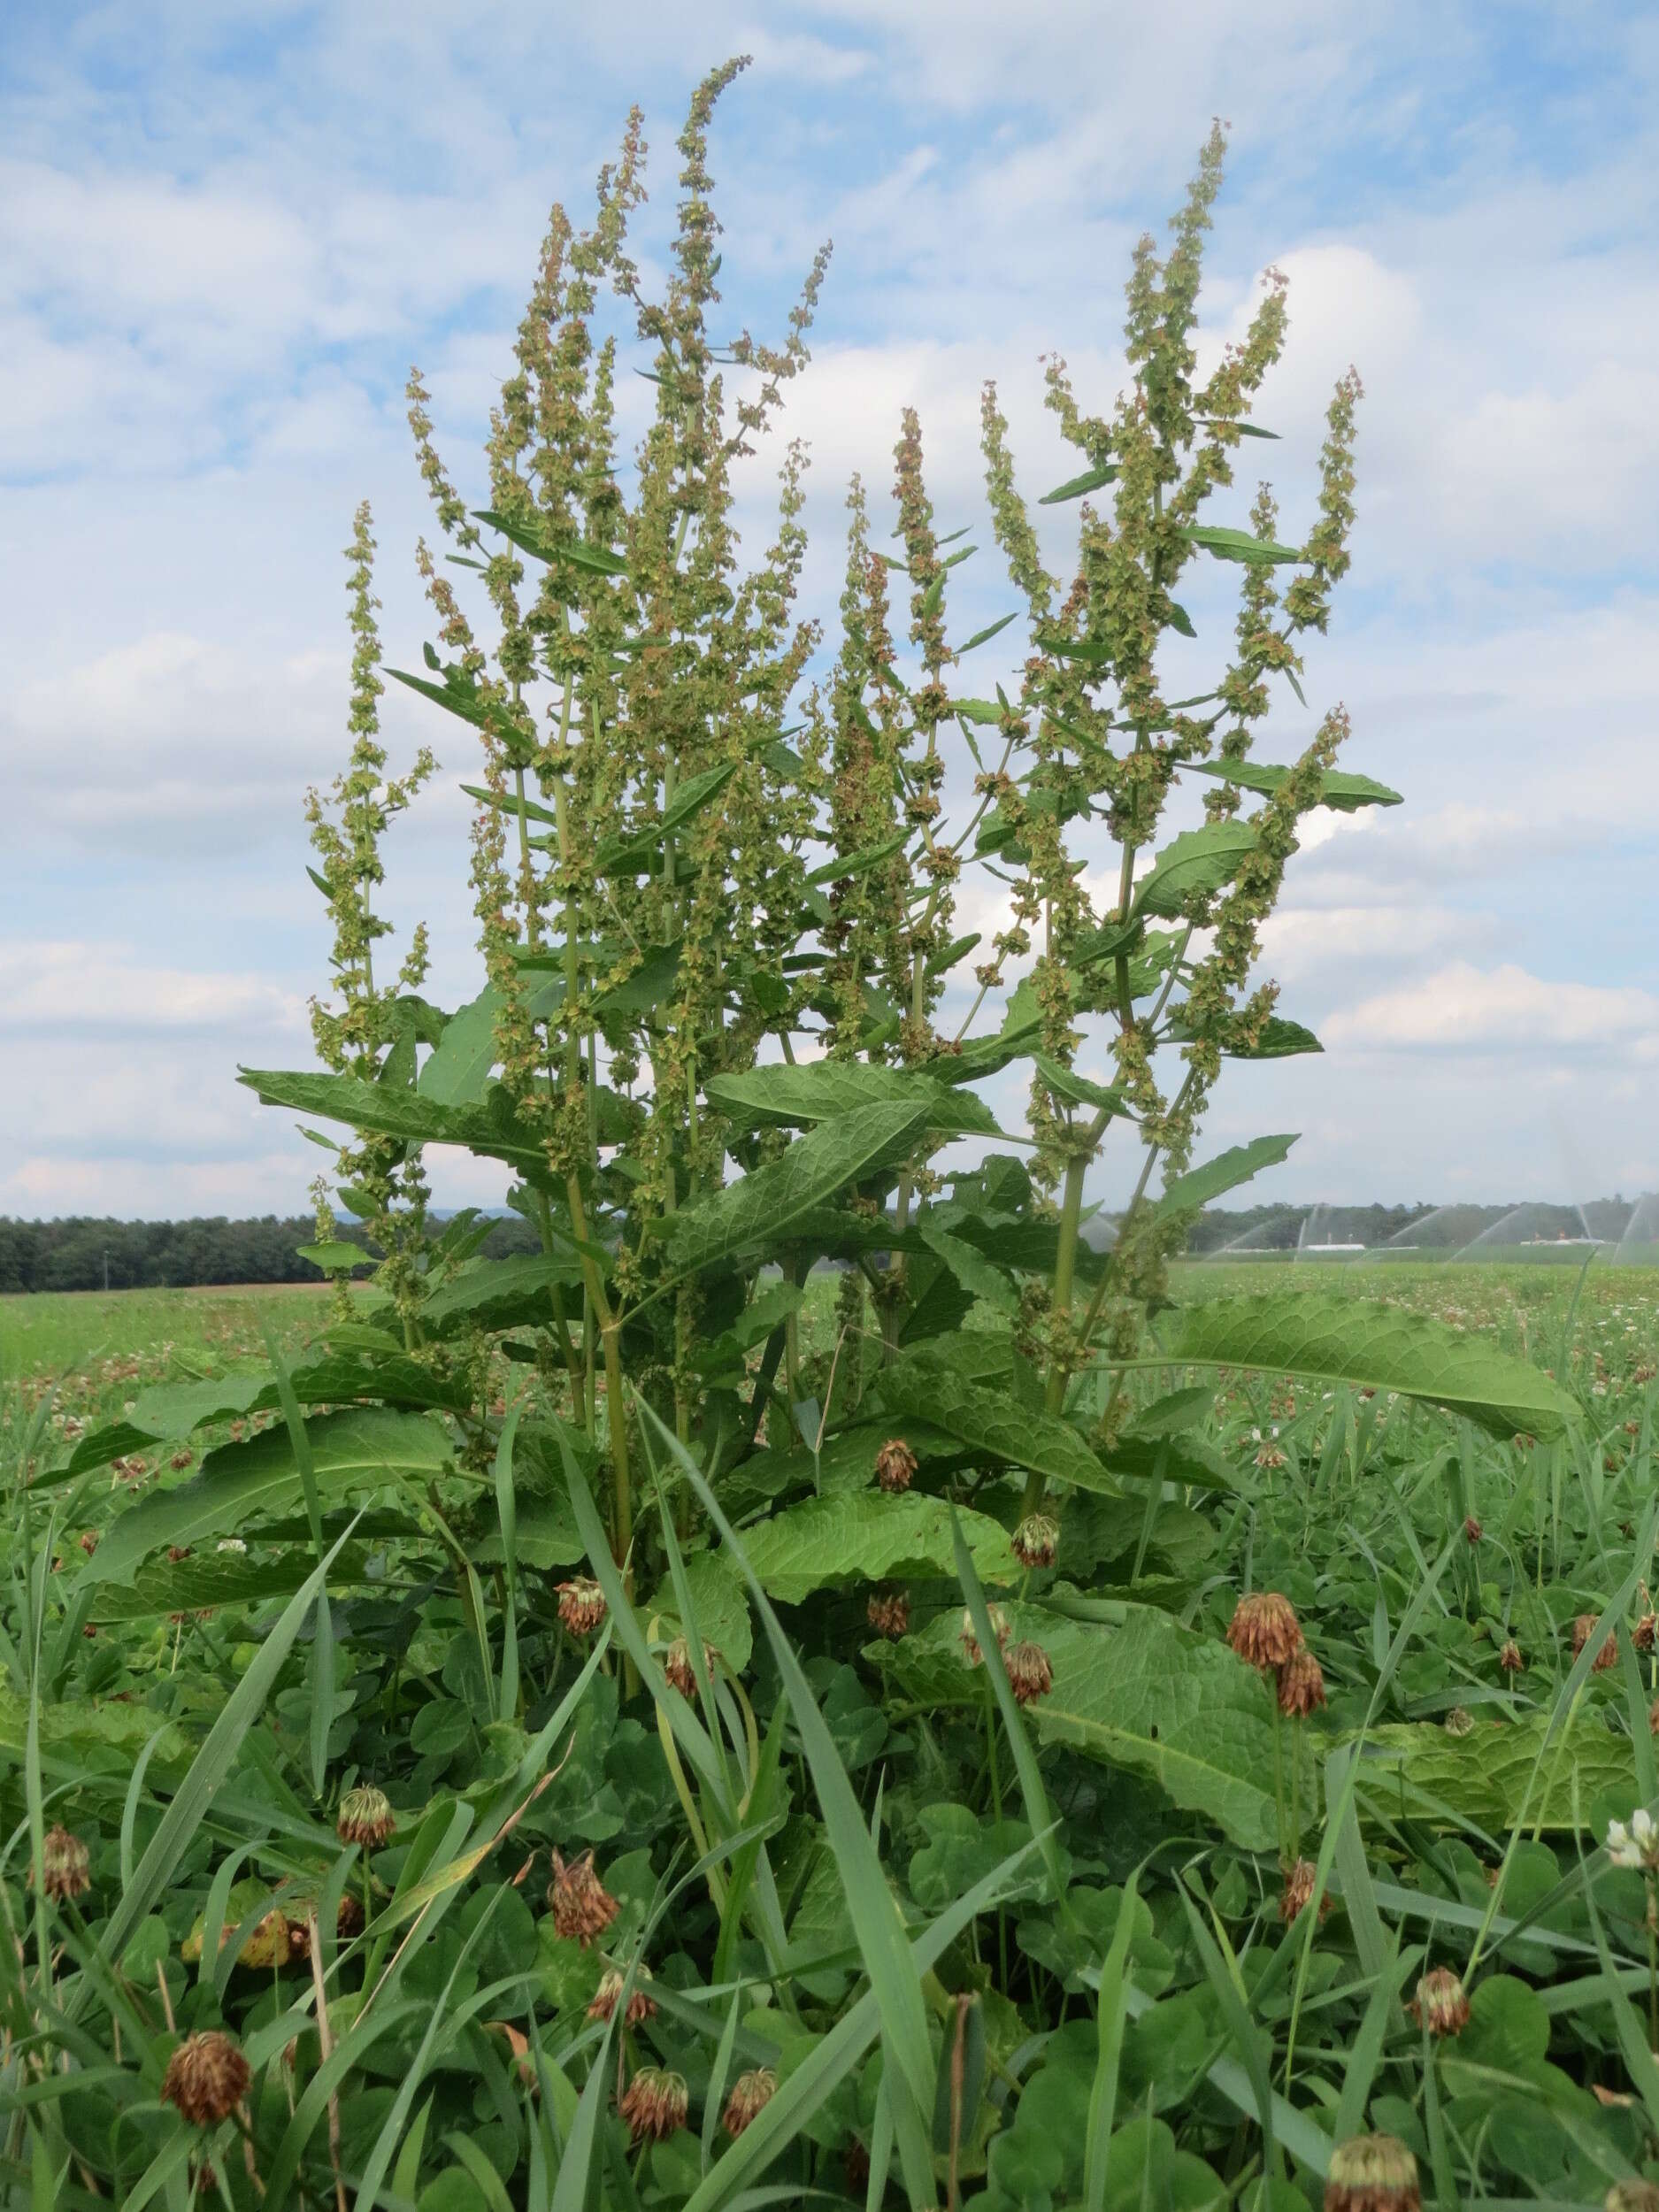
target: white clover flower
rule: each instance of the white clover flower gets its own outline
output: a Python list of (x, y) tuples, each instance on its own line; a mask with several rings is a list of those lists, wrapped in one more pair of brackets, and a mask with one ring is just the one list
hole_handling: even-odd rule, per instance
[(1615, 1866), (1626, 1869), (1653, 1869), (1659, 1866), (1659, 1826), (1646, 1809), (1638, 1809), (1632, 1815), (1629, 1824), (1616, 1820), (1609, 1823), (1606, 1843), (1609, 1859)]
[(235, 1537), (219, 1540), (217, 1547), (218, 1551), (224, 1553), (243, 1554), (248, 1549), (245, 1541)]

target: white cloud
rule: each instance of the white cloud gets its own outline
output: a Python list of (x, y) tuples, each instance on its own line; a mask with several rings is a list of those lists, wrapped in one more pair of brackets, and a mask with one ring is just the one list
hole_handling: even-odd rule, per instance
[(1649, 1067), (1659, 1056), (1659, 996), (1634, 986), (1617, 987), (1545, 979), (1509, 963), (1485, 972), (1466, 962), (1454, 962), (1403, 987), (1373, 995), (1333, 1015), (1325, 1025), (1328, 1043), (1364, 1050), (1430, 1049), (1458, 1055), (1519, 1052), (1529, 1056), (1540, 1071), (1557, 1065), (1569, 1056), (1594, 1052)]

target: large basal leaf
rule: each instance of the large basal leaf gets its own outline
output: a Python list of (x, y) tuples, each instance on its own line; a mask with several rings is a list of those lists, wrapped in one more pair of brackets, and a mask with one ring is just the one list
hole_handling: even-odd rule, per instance
[(1482, 1336), (1459, 1334), (1428, 1317), (1394, 1307), (1286, 1290), (1221, 1300), (1187, 1309), (1169, 1348), (1171, 1362), (1200, 1362), (1387, 1390), (1440, 1404), (1504, 1437), (1524, 1431), (1540, 1436), (1558, 1435), (1578, 1411), (1573, 1398), (1540, 1368), (1497, 1350)]
[[(257, 1519), (295, 1507), (304, 1493), (287, 1428), (279, 1425), (242, 1444), (227, 1445), (209, 1454), (196, 1477), (178, 1486), (153, 1491), (117, 1518), (82, 1572), (83, 1583), (131, 1582), (140, 1563), (156, 1551), (241, 1536)], [(378, 1491), (399, 1479), (430, 1481), (452, 1460), (452, 1444), (442, 1423), (431, 1415), (359, 1406), (311, 1419), (307, 1425), (319, 1496), (326, 1504)]]
[(1210, 824), (1179, 835), (1157, 855), (1153, 869), (1137, 887), (1133, 908), (1133, 919), (1143, 920), (1149, 916), (1179, 919), (1188, 899), (1214, 892), (1231, 880), (1257, 842), (1257, 833), (1249, 823), (1237, 820)]
[[(1641, 1802), (1630, 1737), (1609, 1731), (1599, 1716), (1585, 1715), (1560, 1732), (1544, 1753), (1535, 1787), (1532, 1780), (1551, 1716), (1536, 1711), (1497, 1724), (1480, 1719), (1467, 1736), (1455, 1737), (1436, 1723), (1374, 1727), (1366, 1737), (1361, 1786), (1375, 1786), (1392, 1816), (1414, 1809), (1432, 1818), (1448, 1812), (1478, 1824), (1494, 1836), (1504, 1836), (1519, 1820), (1568, 1830), (1587, 1816), (1598, 1795), (1617, 1792), (1621, 1807)], [(1422, 1793), (1421, 1807), (1410, 1803), (1414, 1793)]]
[(523, 1254), (502, 1260), (477, 1262), (430, 1293), (421, 1310), (422, 1326), (441, 1337), (459, 1327), (474, 1325), (490, 1331), (551, 1319), (550, 1293), (554, 1286), (580, 1287), (583, 1275), (577, 1257)]
[(1002, 1134), (989, 1108), (974, 1094), (899, 1069), (874, 1064), (825, 1061), (803, 1064), (778, 1064), (711, 1079), (704, 1087), (710, 1102), (742, 1125), (813, 1125), (872, 1105), (926, 1107), (928, 1128), (940, 1133)]
[[(813, 1499), (742, 1531), (742, 1545), (755, 1573), (770, 1595), (785, 1603), (798, 1603), (817, 1589), (859, 1578), (876, 1579), (904, 1573), (952, 1573), (954, 1555), (948, 1502), (913, 1492), (890, 1496), (874, 1490)], [(964, 1535), (982, 1580), (1002, 1585), (1019, 1574), (1006, 1531), (986, 1516), (959, 1509)]]
[(1299, 1137), (1294, 1133), (1263, 1136), (1244, 1146), (1233, 1148), (1167, 1185), (1158, 1202), (1159, 1211), (1171, 1212), (1202, 1209), (1266, 1168), (1282, 1163)]
[[(242, 1554), (210, 1550), (181, 1561), (157, 1560), (140, 1567), (130, 1586), (104, 1584), (91, 1594), (90, 1619), (104, 1624), (216, 1610), (227, 1607), (261, 1604), (273, 1598), (291, 1596), (307, 1579), (316, 1564), (314, 1552), (303, 1545), (279, 1557), (259, 1561)], [(359, 1544), (348, 1544), (341, 1551), (327, 1576), (330, 1588), (345, 1588), (365, 1581), (366, 1548)]]
[[(1378, 781), (1356, 772), (1325, 770), (1321, 780), (1319, 804), (1336, 810), (1352, 812), (1366, 805), (1395, 806), (1403, 803), (1402, 795)], [(1187, 764), (1192, 771), (1267, 795), (1276, 792), (1293, 771), (1284, 766), (1255, 762), (1223, 759)]]
[[(94, 1432), (80, 1441), (63, 1474), (73, 1477), (131, 1453), (152, 1450), (157, 1443), (184, 1438), (204, 1427), (279, 1409), (279, 1387), (270, 1374), (255, 1371), (190, 1383), (161, 1385), (142, 1392), (121, 1422)], [(473, 1401), (465, 1385), (446, 1380), (424, 1363), (396, 1356), (372, 1359), (340, 1353), (296, 1367), (290, 1379), (302, 1405), (337, 1405), (354, 1401), (378, 1400), (402, 1406), (465, 1412)]]
[[(152, 1735), (160, 1734), (149, 1769), (157, 1780), (174, 1782), (188, 1767), (196, 1747), (188, 1735), (174, 1723), (163, 1721), (154, 1709), (137, 1702), (59, 1700), (42, 1702), (37, 1712), (41, 1755), (50, 1775), (69, 1770), (78, 1778), (89, 1772), (125, 1782)], [(30, 1701), (0, 1687), (0, 1759), (22, 1763), (27, 1755)]]
[(239, 1069), (238, 1078), (265, 1102), (345, 1123), (362, 1133), (381, 1134), (410, 1144), (449, 1143), (506, 1162), (520, 1170), (546, 1173), (546, 1150), (534, 1132), (516, 1120), (499, 1090), (494, 1094), (497, 1104), (449, 1105), (418, 1090), (385, 1087), (350, 1077), (296, 1071)]
[(1161, 1612), (1132, 1609), (1118, 1629), (1057, 1622), (1042, 1639), (1053, 1665), (1053, 1691), (1033, 1709), (1041, 1736), (1156, 1782), (1181, 1809), (1198, 1814), (1244, 1849), (1266, 1851), (1276, 1845), (1278, 1817), (1274, 1791), (1274, 1700), (1263, 1681), (1222, 1643), (1194, 1634)]
[(1117, 1486), (1082, 1438), (1058, 1417), (1030, 1408), (1006, 1393), (954, 1373), (922, 1351), (902, 1357), (879, 1379), (882, 1406), (922, 1419), (957, 1440), (971, 1454), (1092, 1491), (1115, 1492)]
[(780, 1159), (762, 1166), (701, 1203), (676, 1214), (665, 1234), (670, 1260), (678, 1270), (689, 1272), (739, 1252), (757, 1250), (787, 1239), (790, 1225), (878, 1166), (902, 1155), (926, 1127), (928, 1108), (909, 1103), (867, 1105), (817, 1127), (791, 1145)]

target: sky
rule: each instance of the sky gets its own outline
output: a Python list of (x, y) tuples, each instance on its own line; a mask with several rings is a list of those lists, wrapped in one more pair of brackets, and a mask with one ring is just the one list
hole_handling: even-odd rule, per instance
[[(1272, 1129), (1302, 1140), (1250, 1194), (1297, 1202), (1568, 1200), (1659, 1187), (1659, 17), (1640, 6), (1192, 0), (1131, 10), (1109, 0), (787, 0), (616, 9), (375, 0), (124, 0), (118, 8), (12, 0), (0, 65), (0, 1214), (296, 1212), (321, 1156), (234, 1082), (234, 1067), (311, 1065), (307, 997), (326, 980), (326, 918), (306, 880), (303, 797), (346, 753), (345, 546), (357, 501), (373, 505), (387, 659), (410, 666), (430, 632), (411, 552), (428, 518), (403, 420), (403, 379), (421, 364), (450, 469), (480, 501), (486, 423), (553, 199), (580, 216), (635, 99), (653, 150), (638, 246), (649, 278), (672, 222), (674, 139), (691, 86), (727, 53), (754, 58), (719, 109), (712, 141), (729, 328), (775, 332), (821, 239), (835, 254), (787, 427), (811, 443), (808, 595), (833, 613), (850, 470), (886, 493), (900, 409), (919, 408), (940, 522), (973, 525), (981, 553), (952, 580), (959, 634), (1016, 604), (986, 530), (976, 438), (980, 381), (995, 377), (1033, 494), (1075, 472), (1042, 410), (1040, 355), (1061, 351), (1094, 411), (1119, 388), (1122, 286), (1133, 239), (1172, 213), (1212, 115), (1232, 127), (1201, 311), (1209, 355), (1239, 330), (1270, 265), (1289, 276), (1290, 341), (1257, 408), (1281, 443), (1252, 448), (1225, 520), (1243, 522), (1258, 465), (1282, 501), (1281, 537), (1306, 531), (1323, 406), (1350, 360), (1364, 379), (1354, 568), (1308, 658), (1306, 713), (1286, 693), (1256, 750), (1292, 759), (1325, 707), (1344, 702), (1355, 726), (1346, 761), (1406, 795), (1397, 810), (1310, 818), (1266, 945), (1283, 1011), (1318, 1032), (1324, 1056), (1230, 1070), (1210, 1111), (1202, 1152)], [(459, 724), (399, 698), (385, 712), (394, 761), (432, 741), (443, 772), (388, 847), (388, 910), (434, 931), (433, 996), (452, 1007), (480, 985), (464, 877), (470, 759)], [(491, 1171), (435, 1156), (438, 1202), (492, 1201)], [(780, 450), (772, 438), (740, 489), (758, 546)], [(1225, 572), (1189, 601), (1202, 637), (1229, 634)], [(964, 665), (976, 692), (1003, 672), (995, 647)], [(1137, 1164), (1117, 1155), (1091, 1194), (1110, 1199)]]

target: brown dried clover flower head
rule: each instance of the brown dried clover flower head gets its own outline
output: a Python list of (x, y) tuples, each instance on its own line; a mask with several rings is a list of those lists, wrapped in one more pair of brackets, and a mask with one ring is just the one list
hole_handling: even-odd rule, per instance
[(234, 2039), (220, 2031), (193, 2033), (176, 2047), (168, 2060), (160, 2093), (162, 2101), (172, 2102), (188, 2123), (204, 2126), (214, 2124), (234, 2110), (246, 2093), (251, 2078), (250, 2066)]
[[(642, 1966), (636, 1970), (634, 1985), (629, 1994), (624, 2017), (626, 2027), (635, 2027), (657, 2015), (659, 2006), (643, 1985), (650, 1979), (649, 1970)], [(611, 2020), (625, 1984), (622, 1973), (610, 1969), (603, 1975), (587, 2009), (588, 2017), (601, 2021)]]
[(875, 1471), (878, 1483), (882, 1491), (891, 1495), (909, 1490), (918, 1464), (915, 1453), (902, 1438), (890, 1438), (882, 1443), (876, 1455)]
[(1047, 1514), (1033, 1513), (1025, 1517), (1016, 1528), (1011, 1541), (1014, 1555), (1023, 1567), (1033, 1571), (1051, 1567), (1056, 1555), (1060, 1532), (1057, 1523)]
[[(1599, 1615), (1587, 1613), (1576, 1617), (1573, 1624), (1572, 1650), (1575, 1660), (1582, 1655), (1595, 1628)], [(1617, 1640), (1616, 1632), (1609, 1628), (1592, 1663), (1591, 1673), (1607, 1671), (1617, 1662)]]
[(377, 1850), (396, 1832), (396, 1817), (386, 1794), (373, 1785), (361, 1785), (346, 1793), (340, 1804), (335, 1830), (341, 1841)]
[(1465, 1518), (1463, 1525), (1463, 1534), (1471, 1547), (1479, 1545), (1482, 1539), (1483, 1532), (1482, 1525), (1477, 1517), (1471, 1515)]
[(733, 2084), (722, 2115), (722, 2126), (733, 2139), (741, 2135), (770, 2101), (777, 2088), (777, 2077), (770, 2068), (761, 2068), (744, 2072)]
[(1355, 2138), (1334, 2147), (1328, 2170), (1324, 2197), (1325, 2212), (1420, 2212), (1421, 2198), (1416, 2159), (1408, 2147), (1392, 2136), (1378, 2134)]
[(1227, 1632), (1227, 1642), (1237, 1655), (1260, 1670), (1276, 1669), (1285, 1664), (1302, 1645), (1302, 1631), (1294, 1609), (1286, 1598), (1276, 1592), (1257, 1592), (1239, 1600)]
[(1659, 1623), (1650, 1608), (1639, 1619), (1632, 1632), (1632, 1641), (1637, 1651), (1645, 1655), (1651, 1655), (1655, 1648)]
[[(1299, 1857), (1284, 1870), (1284, 1886), (1279, 1906), (1280, 1922), (1287, 1926), (1294, 1923), (1310, 1902), (1314, 1891), (1317, 1870), (1313, 1863)], [(1321, 1898), (1318, 1917), (1323, 1920), (1331, 1907), (1329, 1898)]]
[(635, 2073), (619, 2101), (618, 2110), (628, 2126), (633, 2143), (666, 2139), (685, 2124), (688, 2108), (688, 2095), (686, 2082), (679, 2073), (654, 2067), (643, 2067)]
[(595, 1869), (592, 1851), (568, 1863), (556, 1849), (553, 1855), (554, 1874), (547, 1893), (557, 1936), (574, 1939), (586, 1947), (609, 1927), (619, 1910), (618, 1901), (605, 1889)]
[(1463, 1738), (1471, 1732), (1475, 1724), (1472, 1715), (1462, 1705), (1454, 1705), (1447, 1713), (1443, 1725), (1447, 1733), (1456, 1739)]
[(902, 1590), (873, 1592), (867, 1603), (867, 1619), (870, 1626), (879, 1635), (888, 1640), (897, 1641), (908, 1633), (910, 1623), (910, 1601), (908, 1594)]
[(350, 1939), (361, 1933), (365, 1924), (365, 1908), (362, 1900), (355, 1892), (349, 1891), (341, 1894), (336, 1915), (336, 1935), (339, 1939)]
[(1659, 2185), (1640, 2176), (1633, 2176), (1613, 2182), (1603, 2199), (1604, 2212), (1659, 2212)]
[(1410, 2008), (1413, 2016), (1437, 2038), (1460, 2034), (1471, 2017), (1470, 2003), (1460, 1976), (1451, 1968), (1441, 1967), (1431, 1970), (1419, 1979)]
[[(971, 1667), (979, 1666), (983, 1656), (971, 1609), (964, 1608), (958, 1635), (966, 1663)], [(992, 1605), (988, 1609), (989, 1621), (999, 1647), (1005, 1649), (1010, 1632), (1006, 1616), (999, 1606)]]
[(1323, 1670), (1316, 1655), (1304, 1647), (1294, 1653), (1278, 1671), (1278, 1700), (1280, 1711), (1287, 1717), (1304, 1717), (1327, 1703)]
[(558, 1584), (557, 1617), (570, 1634), (581, 1640), (589, 1636), (605, 1619), (608, 1608), (603, 1589), (596, 1581), (585, 1578), (579, 1578)]
[[(664, 1659), (664, 1671), (668, 1683), (684, 1696), (689, 1698), (696, 1693), (696, 1680), (687, 1640), (683, 1636), (673, 1640)], [(705, 1642), (703, 1647), (703, 1659), (705, 1674), (711, 1676), (720, 1655), (716, 1647)]]
[(57, 1824), (44, 1836), (42, 1852), (42, 1887), (46, 1895), (62, 1901), (83, 1895), (90, 1887), (88, 1847), (77, 1835)]
[(1498, 1664), (1501, 1670), (1507, 1673), (1514, 1673), (1525, 1671), (1525, 1662), (1518, 1645), (1513, 1638), (1506, 1638), (1498, 1655)]
[(1006, 1647), (1003, 1660), (1014, 1698), (1023, 1708), (1047, 1695), (1053, 1686), (1052, 1664), (1043, 1647), (1033, 1641), (1022, 1641)]

